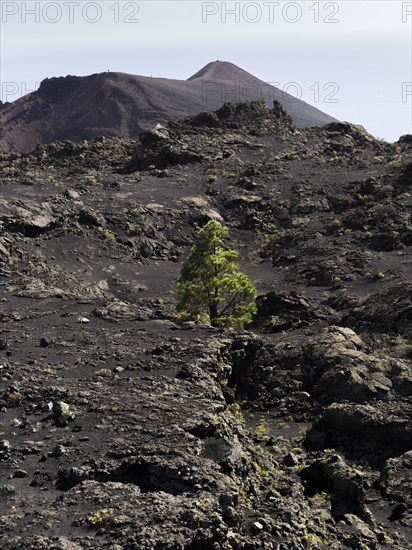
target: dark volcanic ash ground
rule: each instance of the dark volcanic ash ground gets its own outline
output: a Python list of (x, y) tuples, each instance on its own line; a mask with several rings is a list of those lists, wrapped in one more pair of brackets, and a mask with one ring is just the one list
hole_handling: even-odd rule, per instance
[[(336, 122), (320, 128), (296, 129), (280, 107), (271, 112), (262, 102), (224, 108), (150, 131), (131, 141), (115, 138), (76, 143), (62, 142), (37, 147), (31, 154), (0, 154), (0, 282), (1, 286), (0, 389), (1, 424), (0, 429), (0, 546), (5, 549), (151, 549), (407, 549), (412, 542), (412, 421), (411, 135), (391, 145), (375, 139), (358, 126)], [(176, 277), (199, 228), (212, 218), (224, 221), (230, 229), (230, 245), (238, 250), (241, 268), (258, 286), (258, 314), (253, 325), (243, 332), (224, 331), (193, 322), (180, 322), (176, 312)]]

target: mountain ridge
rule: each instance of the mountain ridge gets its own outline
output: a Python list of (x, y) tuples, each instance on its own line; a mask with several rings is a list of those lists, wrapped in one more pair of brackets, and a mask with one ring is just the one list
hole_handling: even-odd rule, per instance
[(270, 107), (278, 99), (298, 127), (320, 126), (337, 120), (316, 108), (281, 91), (231, 63), (216, 61), (208, 64), (186, 80), (142, 76), (119, 72), (96, 73), (88, 76), (68, 75), (64, 77), (51, 77), (42, 81), (38, 90), (10, 103), (1, 104), (2, 127), (0, 134), (0, 149), (18, 152), (28, 152), (40, 144), (45, 144), (55, 141), (93, 139), (100, 136), (131, 138), (159, 123), (180, 119), (220, 108), (226, 102), (236, 103), (263, 98)]

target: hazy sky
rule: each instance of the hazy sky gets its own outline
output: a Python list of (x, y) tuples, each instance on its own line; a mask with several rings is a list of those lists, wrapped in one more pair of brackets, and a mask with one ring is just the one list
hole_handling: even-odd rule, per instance
[(89, 0), (31, 1), (1, 0), (1, 97), (3, 101), (12, 101), (37, 88), (42, 79), (54, 76), (83, 75), (110, 70), (144, 75), (186, 79), (210, 61), (221, 60), (232, 62), (264, 81), (273, 83), (337, 118), (361, 124), (374, 135), (393, 141), (403, 134), (412, 132), (412, 1), (380, 0), (345, 0), (333, 2), (309, 0), (298, 1), (224, 2), (136, 0)]

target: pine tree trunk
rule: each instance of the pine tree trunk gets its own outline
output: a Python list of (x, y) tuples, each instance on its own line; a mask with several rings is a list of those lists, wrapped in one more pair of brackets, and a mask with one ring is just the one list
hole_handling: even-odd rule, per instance
[(218, 316), (217, 303), (215, 302), (211, 302), (209, 306), (209, 313), (212, 326), (213, 324), (214, 326), (214, 321)]

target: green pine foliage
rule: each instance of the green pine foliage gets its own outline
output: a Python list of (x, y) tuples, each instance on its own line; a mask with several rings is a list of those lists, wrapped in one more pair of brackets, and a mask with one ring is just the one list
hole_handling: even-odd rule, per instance
[(196, 318), (206, 313), (212, 326), (218, 326), (242, 328), (251, 322), (256, 310), (256, 289), (249, 277), (240, 271), (235, 261), (238, 252), (224, 248), (224, 240), (228, 234), (228, 229), (216, 220), (211, 220), (200, 230), (196, 241), (183, 265), (178, 283), (179, 296), (177, 309), (188, 313), (191, 318)]

